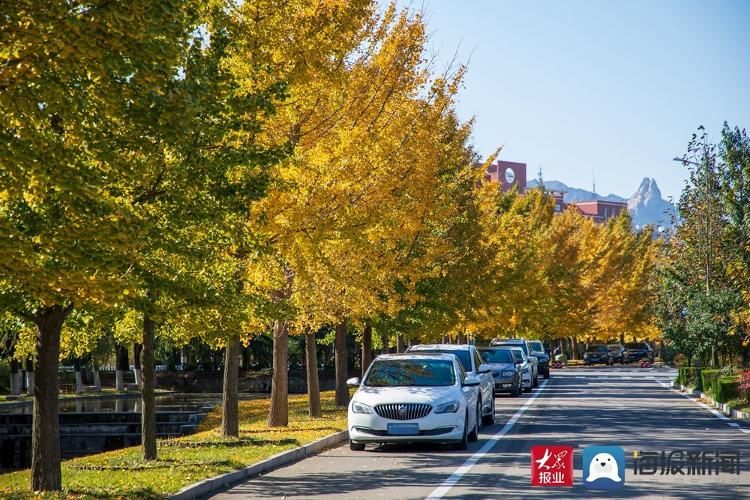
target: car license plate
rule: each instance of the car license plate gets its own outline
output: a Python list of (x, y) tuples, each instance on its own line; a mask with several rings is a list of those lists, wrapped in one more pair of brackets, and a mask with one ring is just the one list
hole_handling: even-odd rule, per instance
[(403, 436), (418, 435), (419, 433), (419, 427), (418, 423), (387, 423), (387, 431), (389, 435)]

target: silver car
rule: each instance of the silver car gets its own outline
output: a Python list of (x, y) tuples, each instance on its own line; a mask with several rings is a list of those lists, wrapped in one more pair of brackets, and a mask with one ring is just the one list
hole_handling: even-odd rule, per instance
[(532, 385), (537, 388), (538, 385), (538, 359), (533, 355), (527, 341), (523, 338), (517, 338), (501, 339), (497, 338), (490, 341), (490, 346), (517, 347), (522, 349), (531, 367)]
[(521, 347), (511, 347), (514, 357), (514, 360), (521, 374), (521, 381), (524, 392), (531, 392), (533, 385), (532, 370), (532, 366), (529, 361), (529, 359)]
[(515, 362), (513, 353), (510, 348), (500, 347), (486, 347), (478, 349), (492, 373), (494, 381), (494, 388), (495, 394), (502, 393), (508, 393), (512, 396), (516, 396), (520, 395), (522, 390), (521, 381), (521, 373)]

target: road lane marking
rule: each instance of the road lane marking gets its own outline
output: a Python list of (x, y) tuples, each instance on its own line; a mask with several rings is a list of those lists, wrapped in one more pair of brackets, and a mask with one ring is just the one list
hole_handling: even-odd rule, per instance
[(495, 446), (504, 435), (508, 433), (523, 414), (533, 403), (550, 380), (546, 380), (539, 385), (537, 390), (526, 402), (506, 423), (497, 433), (487, 439), (483, 446), (469, 458), (459, 467), (437, 488), (430, 493), (426, 500), (439, 499), (446, 495), (459, 480), (486, 454)]

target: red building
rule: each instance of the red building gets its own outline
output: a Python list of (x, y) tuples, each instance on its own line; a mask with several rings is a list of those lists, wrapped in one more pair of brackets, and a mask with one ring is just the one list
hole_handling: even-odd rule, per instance
[[(597, 200), (568, 203), (564, 203), (564, 193), (556, 191), (550, 191), (555, 201), (555, 213), (562, 213), (569, 207), (575, 207), (582, 215), (592, 218), (594, 222), (601, 223), (611, 218), (619, 215), (622, 211), (627, 209), (627, 204), (620, 202)], [(503, 192), (508, 191), (514, 187), (522, 194), (526, 191), (527, 173), (527, 164), (518, 162), (498, 161), (489, 166), (485, 175), (485, 180), (499, 183)]]
[(575, 206), (583, 215), (592, 218), (594, 222), (601, 223), (611, 218), (616, 217), (624, 210), (627, 210), (627, 204), (623, 202), (619, 202), (599, 200), (594, 200), (590, 201), (576, 202), (570, 205)]
[(525, 163), (512, 162), (506, 161), (498, 161), (490, 165), (485, 176), (486, 180), (500, 183), (503, 192), (508, 191), (515, 186), (520, 194), (525, 192), (527, 179), (526, 174), (527, 167)]

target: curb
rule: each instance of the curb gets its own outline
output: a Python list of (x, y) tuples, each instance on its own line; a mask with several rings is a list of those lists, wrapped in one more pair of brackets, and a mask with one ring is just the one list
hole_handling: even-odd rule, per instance
[(320, 452), (325, 449), (341, 443), (348, 440), (348, 431), (342, 431), (324, 437), (309, 444), (279, 453), (269, 458), (239, 470), (208, 478), (185, 487), (175, 494), (167, 497), (172, 500), (187, 500), (206, 496), (222, 490), (228, 486), (242, 481), (250, 477), (264, 473)]
[(725, 415), (733, 419), (748, 422), (750, 422), (750, 413), (739, 411), (731, 408), (727, 405), (723, 403), (719, 403), (713, 400), (711, 396), (707, 394), (673, 382), (672, 387), (683, 393), (685, 393), (689, 396), (706, 400), (710, 406), (712, 406), (720, 411)]

